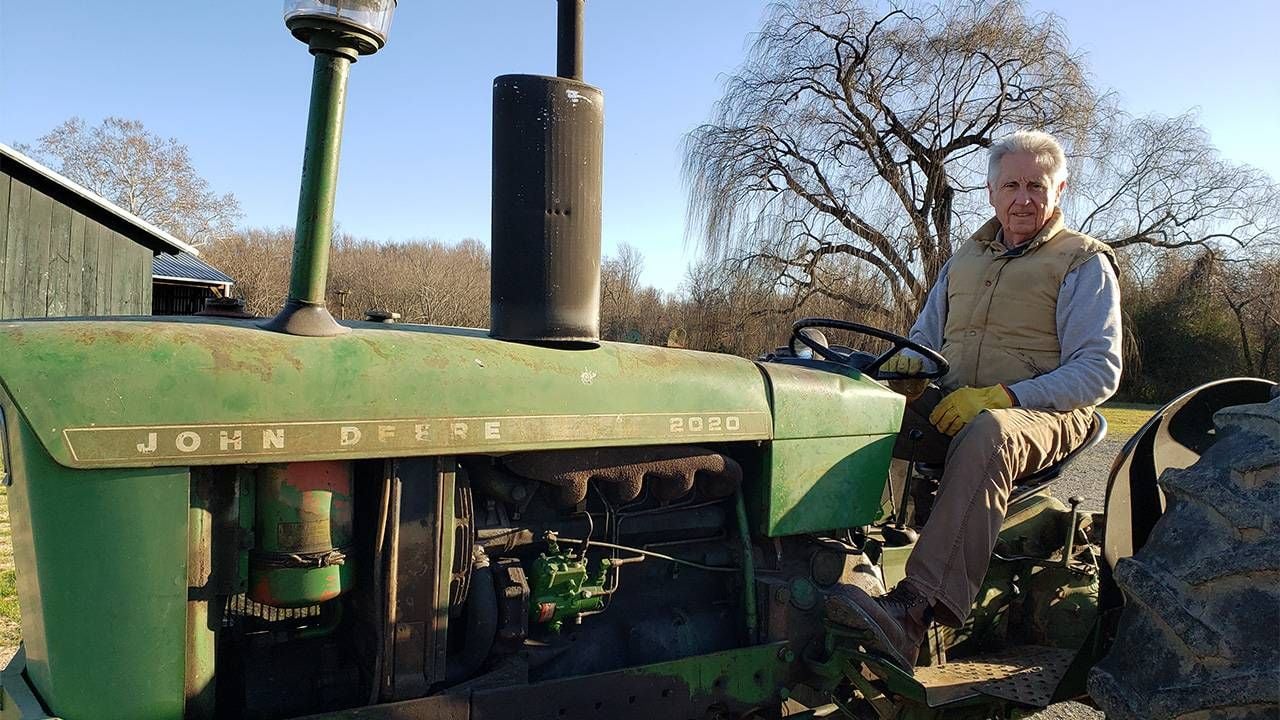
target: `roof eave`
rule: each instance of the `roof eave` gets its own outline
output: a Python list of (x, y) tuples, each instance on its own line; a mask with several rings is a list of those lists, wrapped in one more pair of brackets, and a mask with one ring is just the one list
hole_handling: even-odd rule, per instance
[(152, 249), (175, 255), (181, 252), (187, 252), (198, 257), (199, 250), (95, 193), (43, 165), (4, 143), (0, 143), (0, 155), (48, 181), (82, 198), (89, 203), (139, 229), (156, 242)]

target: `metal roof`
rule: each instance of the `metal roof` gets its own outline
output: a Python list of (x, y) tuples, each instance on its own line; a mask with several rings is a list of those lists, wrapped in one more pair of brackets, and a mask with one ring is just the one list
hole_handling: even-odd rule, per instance
[(190, 253), (182, 252), (175, 255), (159, 254), (152, 258), (152, 279), (220, 284), (229, 286), (234, 283), (233, 279)]
[(0, 143), (0, 158), (9, 160), (81, 198), (90, 204), (124, 221), (138, 230), (152, 241), (153, 249), (163, 253), (175, 254), (185, 252), (198, 257), (199, 250), (95, 193), (85, 188), (7, 145)]

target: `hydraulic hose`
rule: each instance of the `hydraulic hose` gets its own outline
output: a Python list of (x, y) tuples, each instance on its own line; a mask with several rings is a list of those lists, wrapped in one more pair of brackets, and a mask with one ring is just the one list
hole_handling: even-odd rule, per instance
[(467, 624), (465, 640), (461, 652), (455, 657), (447, 658), (446, 682), (451, 684), (465, 680), (476, 672), (490, 653), (496, 635), (498, 623), (498, 607), (495, 582), (487, 556), (482, 552), (476, 552), (472, 574), (472, 585), (467, 604), (466, 619)]
[(757, 635), (757, 609), (754, 564), (754, 559), (744, 495), (740, 485), (736, 494), (736, 512), (743, 557), (742, 562), (742, 569), (744, 582), (743, 599), (745, 608), (744, 617), (748, 642), (754, 643)]

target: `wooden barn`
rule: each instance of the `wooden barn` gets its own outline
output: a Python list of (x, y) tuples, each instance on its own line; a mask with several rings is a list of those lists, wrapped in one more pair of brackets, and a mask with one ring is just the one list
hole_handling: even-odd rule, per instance
[(7, 146), (0, 143), (0, 318), (169, 314), (187, 314), (198, 311), (206, 298), (229, 295), (233, 280), (200, 260), (198, 250)]

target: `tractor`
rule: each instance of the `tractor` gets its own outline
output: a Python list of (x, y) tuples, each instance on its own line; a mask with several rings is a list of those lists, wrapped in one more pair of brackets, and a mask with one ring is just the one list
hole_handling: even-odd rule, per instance
[[(214, 308), (198, 316), (0, 322), (0, 444), (12, 522), (23, 643), (0, 677), (0, 718), (7, 720), (445, 720), (627, 718), (1009, 718), (1088, 696), (1114, 718), (1276, 718), (1280, 666), (1277, 525), (1280, 521), (1280, 405), (1274, 381), (1230, 378), (1191, 391), (1162, 408), (1125, 446), (1113, 468), (1103, 514), (1049, 494), (1073, 458), (1018, 483), (981, 592), (964, 628), (931, 630), (916, 669), (901, 670), (872, 652), (866, 638), (825, 618), (822, 600), (843, 583), (881, 592), (899, 579), (936, 487), (938, 469), (914, 464), (890, 483), (891, 453), (905, 401), (882, 384), (884, 361), (907, 347), (946, 361), (898, 334), (840, 320), (800, 321), (788, 346), (756, 359), (598, 340), (603, 94), (581, 80), (582, 0), (559, 0), (559, 76), (505, 75), (494, 80), (492, 327), (486, 330), (332, 319), (324, 292), (346, 73), (353, 60), (381, 48), (395, 0), (289, 0), (285, 20), (316, 58), (290, 298), (274, 319)], [(872, 354), (815, 340), (814, 326), (861, 333), (888, 348)], [(1106, 433), (1098, 415), (1090, 443)]]

